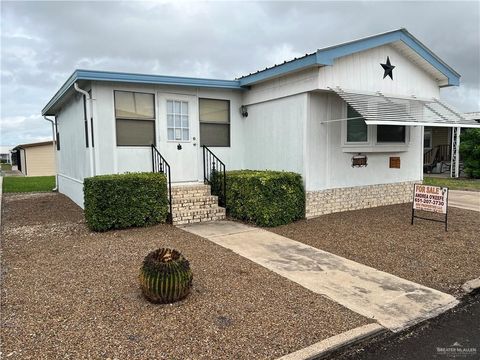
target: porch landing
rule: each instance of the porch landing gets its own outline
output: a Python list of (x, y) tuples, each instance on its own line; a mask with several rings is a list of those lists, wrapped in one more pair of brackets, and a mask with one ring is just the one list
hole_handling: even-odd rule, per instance
[(433, 317), (458, 304), (458, 300), (450, 295), (395, 276), (330, 253), (312, 247), (268, 231), (229, 221), (218, 221), (210, 223), (188, 225), (181, 228), (187, 231), (206, 238), (258, 264), (295, 282), (316, 293), (321, 294), (364, 316), (375, 320), (381, 325), (393, 331), (398, 331), (424, 320)]

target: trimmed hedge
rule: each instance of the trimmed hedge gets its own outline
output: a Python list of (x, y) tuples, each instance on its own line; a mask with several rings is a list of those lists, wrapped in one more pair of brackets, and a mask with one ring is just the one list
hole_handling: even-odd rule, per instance
[[(269, 171), (241, 170), (239, 171), (227, 171), (226, 176), (227, 191), (226, 194), (227, 212), (231, 217), (265, 227), (271, 227), (286, 224), (305, 217), (305, 193), (301, 176), (291, 172)], [(215, 176), (215, 182), (219, 177)], [(217, 187), (213, 184), (212, 188)]]
[(84, 201), (86, 222), (90, 229), (97, 231), (104, 231), (112, 229), (120, 229), (132, 227), (141, 227), (165, 222), (168, 214), (167, 180), (165, 174), (155, 173), (126, 173), (128, 174), (106, 175), (97, 176), (84, 179)]

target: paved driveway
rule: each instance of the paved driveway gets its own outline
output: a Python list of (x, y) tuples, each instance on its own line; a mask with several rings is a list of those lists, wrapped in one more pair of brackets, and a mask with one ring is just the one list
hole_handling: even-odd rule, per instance
[(448, 202), (449, 206), (457, 207), (469, 210), (480, 211), (480, 192), (472, 191), (449, 190), (449, 197)]
[(184, 226), (184, 230), (206, 238), (279, 274), (317, 293), (321, 294), (362, 315), (375, 320), (383, 326), (393, 331), (397, 331), (421, 321), (435, 316), (444, 311), (455, 306), (458, 302), (453, 296), (392, 275), (327, 252), (312, 247), (265, 230), (230, 221), (216, 221), (218, 222), (201, 223)]

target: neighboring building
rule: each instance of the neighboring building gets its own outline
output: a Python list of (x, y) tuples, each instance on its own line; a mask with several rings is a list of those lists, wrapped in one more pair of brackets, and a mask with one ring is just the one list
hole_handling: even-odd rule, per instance
[(480, 112), (476, 111), (478, 112), (469, 112), (465, 113), (466, 116), (478, 122), (479, 124), (480, 122)]
[(1, 163), (5, 163), (12, 164), (11, 153), (12, 146), (0, 146), (0, 161)]
[(266, 169), (292, 171), (302, 175), (307, 195), (306, 211), (307, 217), (333, 212), (411, 201), (412, 183), (423, 180), (423, 126), (458, 127), (475, 127), (477, 123), (464, 117), (439, 100), (441, 87), (458, 86), (460, 76), (406, 30), (401, 29), (323, 49), (232, 81), (82, 70), (76, 70), (42, 110), (42, 115), (55, 116), (58, 142), (58, 189), (83, 207), (83, 179), (94, 175), (155, 170), (154, 157), (157, 149), (171, 166), (171, 179), (174, 184), (204, 182), (204, 168), (210, 171), (201, 148), (206, 145), (226, 165), (227, 169)]
[(42, 142), (18, 145), (12, 149), (12, 154), (15, 158), (15, 163), (20, 171), (26, 176), (51, 176), (56, 174), (55, 157), (53, 145), (53, 141), (45, 141), (47, 142)]

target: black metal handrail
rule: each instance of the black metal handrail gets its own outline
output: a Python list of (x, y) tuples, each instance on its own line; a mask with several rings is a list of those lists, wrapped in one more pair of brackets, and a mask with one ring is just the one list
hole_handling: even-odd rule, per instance
[(169, 210), (168, 221), (171, 223), (173, 219), (172, 208), (172, 194), (171, 177), (171, 173), (170, 166), (168, 163), (155, 146), (156, 145), (151, 144), (152, 156), (152, 171), (155, 173), (164, 173), (167, 178), (167, 183)]
[(217, 195), (219, 198), (219, 205), (226, 208), (226, 168), (224, 163), (207, 147), (203, 145), (203, 160), (204, 182), (211, 186), (211, 190), (213, 195)]

